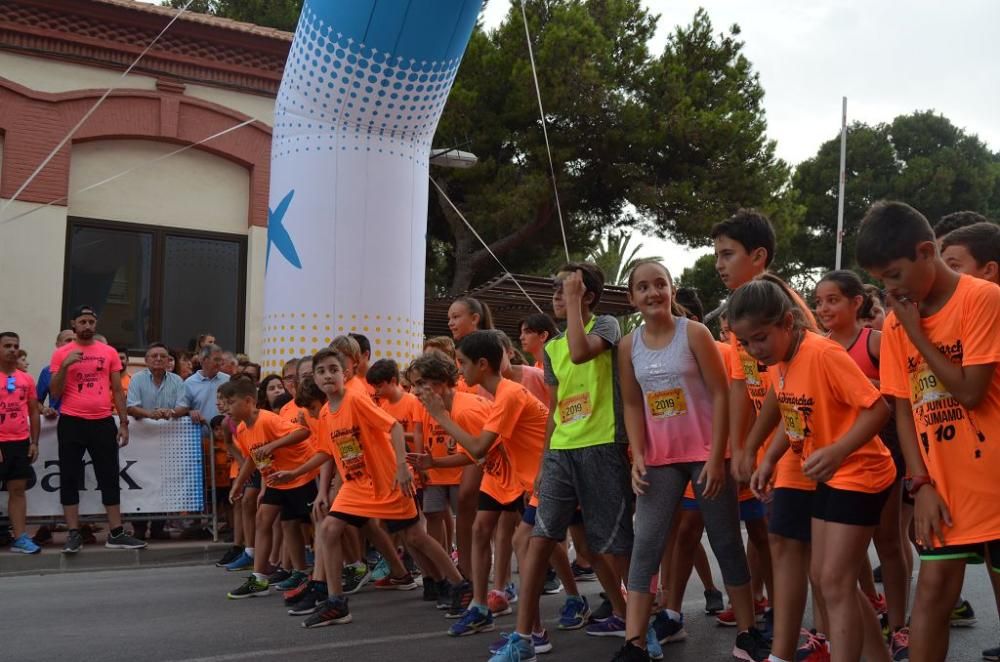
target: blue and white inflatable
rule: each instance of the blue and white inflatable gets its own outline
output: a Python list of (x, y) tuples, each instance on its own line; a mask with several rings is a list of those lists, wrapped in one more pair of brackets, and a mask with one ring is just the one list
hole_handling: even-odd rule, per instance
[(431, 142), (481, 6), (481, 0), (306, 0), (286, 65), (276, 104), (272, 151), (264, 320), (264, 366), (273, 371), (290, 358), (300, 357), (328, 344), (333, 336), (354, 331), (370, 337), (373, 358), (393, 358), (401, 362), (420, 353), (422, 342), (429, 155)]

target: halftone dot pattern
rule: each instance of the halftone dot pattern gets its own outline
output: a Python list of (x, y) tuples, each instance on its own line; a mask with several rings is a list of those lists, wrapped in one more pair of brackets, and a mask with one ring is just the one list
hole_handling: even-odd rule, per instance
[(420, 355), (423, 347), (423, 322), (406, 317), (381, 313), (363, 312), (343, 314), (288, 312), (268, 314), (264, 316), (264, 338), (261, 361), (263, 368), (268, 371), (279, 371), (287, 360), (312, 354), (324, 347), (328, 346), (335, 336), (351, 333), (360, 333), (367, 336), (372, 346), (371, 356), (373, 361), (382, 358), (392, 358), (400, 362), (406, 362)]
[(185, 418), (166, 422), (159, 423), (159, 430), (161, 486), (161, 498), (168, 512), (201, 511), (204, 506), (204, 476), (201, 428), (189, 419)]
[(306, 2), (288, 58), (276, 105), (272, 160), (298, 153), (349, 152), (375, 153), (426, 164), (433, 136), (461, 61), (461, 57), (438, 61), (417, 60), (404, 54), (388, 53), (366, 45), (317, 17)]

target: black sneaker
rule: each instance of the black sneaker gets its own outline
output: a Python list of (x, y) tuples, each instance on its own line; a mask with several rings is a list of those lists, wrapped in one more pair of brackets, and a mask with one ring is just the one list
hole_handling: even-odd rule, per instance
[(351, 595), (356, 593), (368, 583), (372, 577), (371, 572), (366, 565), (359, 568), (351, 566), (345, 566), (342, 571), (342, 577), (343, 591), (345, 595)]
[(765, 661), (769, 658), (771, 651), (769, 646), (761, 633), (755, 628), (750, 628), (750, 630), (738, 634), (732, 654), (735, 658), (743, 660), (752, 660), (755, 662), (761, 662)]
[(75, 554), (79, 552), (83, 545), (83, 537), (78, 529), (71, 529), (68, 534), (67, 541), (62, 551), (65, 554)]
[(409, 552), (404, 552), (402, 559), (403, 564), (407, 571), (409, 573), (414, 577), (422, 577), (422, 572)]
[(302, 623), (302, 627), (307, 628), (315, 628), (329, 625), (350, 623), (352, 619), (348, 605), (348, 598), (331, 597), (324, 601), (312, 615)]
[(611, 602), (607, 598), (607, 594), (601, 591), (600, 595), (602, 602), (598, 608), (592, 611), (591, 615), (588, 620), (588, 623), (598, 623), (606, 620), (613, 614), (613, 607)]
[(451, 597), (452, 585), (445, 579), (443, 579), (437, 583), (437, 599), (436, 608), (440, 610), (446, 610), (451, 608)]
[(715, 589), (704, 590), (705, 602), (705, 613), (709, 615), (714, 615), (723, 611), (725, 607), (722, 593)]
[(252, 597), (265, 596), (270, 593), (269, 585), (266, 580), (258, 580), (252, 573), (243, 585), (232, 591), (227, 594), (228, 599), (243, 599)]
[(215, 565), (218, 567), (224, 567), (236, 559), (243, 553), (244, 547), (237, 545), (233, 545), (221, 558)]
[(461, 618), (472, 600), (473, 592), (471, 583), (464, 579), (460, 584), (456, 585), (451, 588), (450, 601), (450, 606), (444, 617), (451, 619), (456, 619)]
[(438, 598), (438, 590), (439, 582), (436, 581), (428, 577), (424, 577), (423, 586), (423, 601), (430, 602), (436, 602)]
[(110, 532), (104, 547), (111, 549), (123, 549), (128, 550), (143, 549), (147, 547), (146, 541), (139, 540), (125, 533), (122, 529), (117, 535)]
[(289, 615), (297, 616), (313, 614), (321, 604), (328, 599), (327, 591), (322, 589), (314, 582), (310, 582), (309, 586), (304, 593), (299, 596), (299, 600), (293, 605), (289, 607), (288, 612)]
[(276, 585), (286, 580), (291, 576), (291, 572), (279, 567), (272, 573), (268, 575), (267, 580), (270, 585)]
[(547, 573), (543, 588), (543, 595), (552, 595), (557, 594), (563, 590), (561, 582), (558, 578), (555, 571), (550, 567)]
[(635, 645), (631, 642), (638, 639), (634, 639), (629, 641), (620, 649), (612, 659), (612, 662), (649, 662), (651, 658), (646, 650)]

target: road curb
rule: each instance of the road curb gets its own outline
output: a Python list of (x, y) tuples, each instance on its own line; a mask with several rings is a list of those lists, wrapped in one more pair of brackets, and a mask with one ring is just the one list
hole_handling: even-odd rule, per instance
[(191, 565), (214, 564), (231, 545), (230, 543), (211, 543), (159, 544), (153, 543), (149, 548), (141, 550), (109, 550), (100, 545), (85, 545), (82, 551), (75, 555), (64, 555), (57, 549), (45, 550), (39, 555), (22, 555), (0, 552), (0, 577), (53, 574), (57, 573), (133, 569), (147, 567), (165, 567)]

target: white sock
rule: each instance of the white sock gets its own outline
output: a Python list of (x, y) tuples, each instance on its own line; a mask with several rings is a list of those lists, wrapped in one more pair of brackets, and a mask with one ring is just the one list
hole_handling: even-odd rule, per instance
[(790, 662), (790, 661), (782, 659), (773, 654), (771, 654), (768, 658), (768, 662)]
[(362, 569), (366, 567), (366, 564), (362, 562), (355, 562), (357, 563), (348, 564), (348, 567), (350, 567), (354, 569)]
[(254, 558), (254, 548), (252, 547), (246, 547), (244, 551), (250, 558)]
[(674, 610), (666, 609), (664, 611), (670, 619), (679, 622), (682, 620), (682, 615)]
[(253, 574), (255, 578), (259, 581), (266, 582), (267, 580), (267, 575), (260, 573), (254, 572)]

